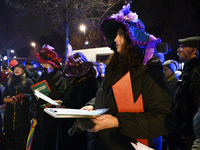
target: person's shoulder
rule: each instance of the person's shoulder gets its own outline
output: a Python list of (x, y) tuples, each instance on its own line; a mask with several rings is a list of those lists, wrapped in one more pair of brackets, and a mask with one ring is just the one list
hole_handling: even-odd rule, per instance
[(196, 74), (200, 76), (200, 58), (195, 58), (195, 60), (193, 62), (194, 66), (191, 70), (192, 74)]
[(158, 60), (154, 59), (156, 60), (151, 60), (146, 64), (148, 65), (146, 65), (148, 70), (151, 69), (158, 69), (162, 71), (163, 71), (163, 67), (162, 63)]
[(29, 83), (33, 84), (33, 80), (31, 78), (27, 77), (26, 80), (27, 83)]

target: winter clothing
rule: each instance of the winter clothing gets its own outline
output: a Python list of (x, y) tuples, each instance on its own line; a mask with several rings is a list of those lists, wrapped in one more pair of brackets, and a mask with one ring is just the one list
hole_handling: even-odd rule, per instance
[(33, 82), (36, 83), (36, 81), (39, 77), (39, 76), (38, 72), (36, 68), (31, 67), (29, 70), (31, 74)]
[[(89, 133), (89, 144), (88, 142), (89, 149), (101, 149), (110, 150), (115, 149), (126, 150), (134, 149), (130, 143), (132, 142), (136, 142), (136, 138), (144, 138), (149, 139), (149, 146), (154, 147), (157, 143), (152, 143), (153, 139), (152, 138), (158, 137), (162, 135), (167, 134), (173, 127), (175, 119), (175, 115), (173, 111), (173, 101), (171, 95), (170, 89), (165, 77), (162, 73), (162, 65), (155, 63), (151, 63), (147, 66), (141, 66), (137, 69), (134, 67), (112, 68), (109, 64), (106, 69), (106, 74), (96, 94), (95, 105), (95, 109), (110, 108), (105, 114), (111, 114), (117, 118), (119, 122), (119, 128), (113, 128), (102, 130), (96, 133)], [(131, 79), (131, 83), (133, 92), (134, 102), (138, 99), (139, 95), (142, 94), (144, 106), (144, 112), (138, 113), (129, 113), (131, 112), (119, 113), (118, 111), (113, 93), (112, 86), (124, 76), (128, 72), (126, 71), (130, 71)], [(113, 59), (112, 57), (111, 62), (114, 61), (118, 58), (117, 54), (114, 54)], [(90, 101), (87, 105), (94, 105), (94, 101)]]
[[(182, 74), (180, 77), (180, 81), (178, 84), (176, 95), (175, 97), (176, 109), (177, 118), (175, 127), (172, 133), (171, 132), (168, 136), (169, 145), (170, 144), (184, 150), (188, 150), (192, 148), (191, 147), (195, 139), (195, 135), (193, 129), (193, 118), (197, 111), (199, 107), (200, 103), (199, 101), (200, 97), (199, 90), (200, 92), (200, 59), (195, 57), (186, 62), (183, 69)], [(186, 138), (181, 138), (184, 137)]]
[[(89, 105), (93, 105), (95, 109), (109, 108), (109, 110), (105, 113), (110, 115), (99, 116), (115, 120), (114, 124), (104, 123), (108, 125), (114, 126), (111, 128), (105, 128), (101, 124), (100, 120), (96, 121), (102, 129), (95, 133), (91, 132), (88, 132), (88, 150), (129, 150), (134, 149), (130, 142), (136, 143), (136, 139), (149, 139), (144, 143), (156, 149), (160, 149), (161, 143), (159, 139), (163, 135), (169, 132), (173, 127), (175, 119), (175, 115), (173, 111), (173, 101), (169, 85), (162, 71), (162, 67), (161, 63), (149, 62), (147, 66), (143, 66), (152, 58), (156, 45), (162, 41), (160, 39), (148, 34), (144, 30), (144, 25), (138, 18), (137, 14), (130, 11), (130, 5), (128, 4), (117, 14), (107, 18), (102, 22), (101, 27), (105, 40), (109, 47), (115, 52), (106, 68), (105, 75), (96, 94), (96, 98), (86, 104)], [(118, 92), (116, 87), (122, 84), (122, 87)], [(127, 90), (130, 93), (126, 93)]]
[(30, 126), (30, 124), (28, 121), (29, 100), (30, 95), (32, 94), (31, 87), (33, 84), (32, 80), (30, 78), (26, 78), (24, 74), (17, 76), (14, 75), (16, 74), (12, 74), (9, 79), (8, 82), (7, 86), (5, 88), (3, 96), (4, 98), (7, 96), (13, 97), (17, 101), (13, 103), (6, 103), (5, 111), (4, 116), (4, 123), (5, 141), (5, 145), (7, 148), (20, 149), (25, 149), (26, 143), (27, 138)]
[[(53, 117), (45, 113), (42, 107), (39, 106), (43, 106), (42, 105), (47, 103), (47, 102), (41, 99), (37, 99), (39, 100), (36, 100), (37, 108), (37, 113), (36, 118), (38, 122), (38, 124), (36, 125), (34, 137), (32, 147), (33, 150), (54, 150), (59, 149), (60, 136), (60, 120)], [(62, 75), (62, 71), (57, 70), (59, 69), (54, 68), (54, 69), (51, 73), (47, 73), (46, 71), (38, 78), (37, 82), (39, 82), (43, 80), (46, 80), (48, 84), (51, 91), (48, 96), (49, 97), (54, 100), (61, 100), (63, 99), (63, 95), (66, 88), (66, 81), (64, 77)], [(55, 106), (50, 106), (53, 107)]]
[[(81, 53), (76, 53), (73, 55), (68, 59), (67, 66), (66, 70), (64, 72), (66, 76), (67, 77), (68, 77), (69, 86), (66, 90), (64, 94), (63, 105), (67, 108), (79, 109), (83, 107), (89, 101), (93, 98), (95, 97), (97, 89), (98, 89), (99, 85), (98, 79), (94, 76), (96, 76), (96, 72), (94, 68), (93, 67), (94, 64), (92, 62), (88, 62), (85, 56)], [(72, 136), (70, 136), (67, 134), (63, 135), (63, 141), (65, 141), (63, 146), (65, 150), (66, 149), (71, 150), (75, 149), (80, 150), (86, 150), (87, 148), (87, 132), (83, 132)], [(72, 126), (75, 121), (75, 119), (64, 119), (63, 122), (63, 131), (67, 133), (68, 131)]]
[[(164, 69), (164, 73), (166, 76), (170, 85), (171, 91), (172, 89), (173, 97), (174, 98), (176, 91), (179, 78), (180, 74), (181, 76), (181, 71), (178, 71), (179, 66), (177, 61), (173, 60), (168, 60), (163, 63)], [(170, 69), (167, 69), (168, 68)]]

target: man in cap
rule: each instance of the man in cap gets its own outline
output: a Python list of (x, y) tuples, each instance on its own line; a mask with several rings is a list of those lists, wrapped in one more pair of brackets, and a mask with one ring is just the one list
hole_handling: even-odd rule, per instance
[(39, 76), (38, 72), (36, 68), (33, 68), (33, 64), (32, 64), (31, 60), (27, 59), (26, 62), (26, 68), (30, 71), (33, 82), (36, 83), (36, 81)]
[(184, 62), (184, 67), (178, 84), (176, 93), (175, 97), (176, 111), (177, 118), (176, 120), (176, 124), (172, 133), (170, 133), (168, 138), (169, 146), (171, 145), (178, 148), (182, 150), (190, 150), (192, 146), (192, 145), (196, 138), (193, 129), (193, 118), (197, 111), (199, 107), (200, 93), (199, 94), (200, 88), (200, 59), (197, 57), (199, 49), (199, 41), (200, 43), (199, 37), (195, 36), (196, 37), (189, 37), (184, 39), (180, 39), (178, 40), (181, 44), (177, 51), (177, 55), (179, 56), (180, 60)]

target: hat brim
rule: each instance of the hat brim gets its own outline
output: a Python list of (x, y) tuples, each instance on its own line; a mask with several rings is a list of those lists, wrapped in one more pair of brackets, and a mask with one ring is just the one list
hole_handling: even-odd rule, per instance
[(87, 61), (89, 62), (84, 62), (81, 64), (77, 66), (67, 66), (64, 72), (67, 77), (82, 77), (86, 75), (95, 64), (92, 62), (91, 62)]
[(109, 47), (113, 50), (116, 51), (116, 44), (115, 44), (114, 40), (116, 37), (117, 32), (119, 28), (123, 26), (122, 24), (118, 23), (113, 20), (105, 20), (101, 25), (102, 32), (104, 39)]
[(41, 58), (39, 53), (36, 53), (35, 55), (37, 59), (40, 63), (47, 63), (51, 64), (58, 69), (61, 70), (61, 68), (54, 62), (50, 60), (45, 60)]
[(142, 22), (138, 19), (136, 23), (132, 22), (131, 23), (127, 23), (126, 21), (116, 18), (107, 17), (107, 18), (103, 20), (101, 24), (101, 28), (104, 39), (109, 47), (113, 50), (116, 51), (116, 46), (114, 40), (116, 36), (117, 32), (120, 27), (125, 27), (127, 34), (134, 46), (137, 46), (142, 48), (146, 48), (147, 44), (148, 46), (148, 41), (150, 36), (149, 34), (145, 32), (144, 27)]

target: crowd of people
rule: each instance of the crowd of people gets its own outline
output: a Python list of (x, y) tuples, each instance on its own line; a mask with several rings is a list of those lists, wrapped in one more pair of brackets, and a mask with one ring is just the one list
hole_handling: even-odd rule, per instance
[[(184, 64), (183, 70), (179, 70), (179, 64), (176, 60), (170, 59), (165, 61), (162, 54), (162, 59), (158, 59), (155, 53), (156, 46), (161, 43), (161, 39), (151, 34), (146, 33), (144, 24), (138, 19), (138, 15), (130, 10), (130, 5), (128, 4), (123, 6), (122, 10), (118, 13), (104, 19), (100, 26), (106, 43), (114, 52), (108, 64), (93, 62), (89, 61), (81, 52), (75, 53), (71, 51), (64, 66), (61, 65), (61, 59), (58, 55), (53, 47), (49, 45), (44, 45), (40, 51), (34, 55), (42, 65), (43, 71), (40, 77), (30, 60), (26, 60), (26, 66), (17, 62), (16, 60), (12, 60), (9, 65), (2, 65), (0, 76), (1, 84), (1, 101), (0, 109), (5, 109), (4, 117), (0, 121), (0, 125), (4, 124), (0, 134), (0, 149), (11, 150), (23, 150), (27, 148), (27, 141), (32, 119), (36, 119), (37, 121), (31, 146), (31, 150), (131, 150), (137, 149), (138, 142), (157, 150), (197, 150), (200, 146), (200, 128), (199, 124), (200, 112), (200, 93), (200, 60), (198, 56), (200, 44), (200, 38), (195, 36), (177, 40), (181, 44), (177, 51), (179, 58)], [(97, 109), (109, 108), (107, 112), (96, 118), (54, 118), (43, 111), (48, 107), (69, 108), (87, 110), (89, 111)], [(48, 86), (48, 93), (45, 94), (61, 106), (53, 106), (40, 98), (35, 97), (32, 87), (44, 81)]]

